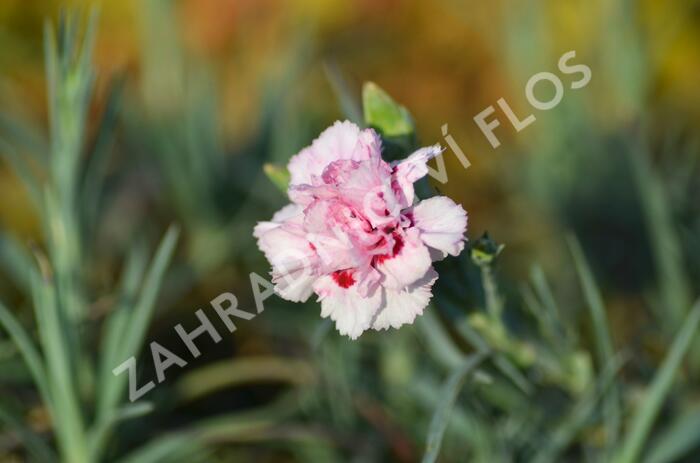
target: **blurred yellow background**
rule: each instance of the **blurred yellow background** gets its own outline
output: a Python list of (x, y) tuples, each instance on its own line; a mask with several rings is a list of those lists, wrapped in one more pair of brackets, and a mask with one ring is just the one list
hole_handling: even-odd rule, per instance
[[(174, 2), (190, 69), (204, 62), (212, 69), (221, 100), (221, 118), (226, 140), (241, 140), (254, 129), (267, 81), (284, 78), (290, 54), (299, 53), (300, 42), (308, 55), (289, 95), (293, 107), (329, 122), (342, 117), (323, 68), (328, 62), (338, 67), (357, 92), (362, 81), (374, 80), (413, 112), (423, 143), (442, 142), (440, 128), (444, 123), (473, 164), (467, 173), (452, 155), (446, 157), (451, 179), (443, 190), (466, 205), (479, 229), (503, 228), (512, 243), (526, 240), (527, 223), (537, 211), (522, 211), (517, 195), (503, 189), (502, 178), (520, 166), (514, 158), (532, 154), (556, 127), (562, 108), (546, 112), (533, 110), (538, 122), (517, 134), (502, 116), (498, 135), (504, 145), (494, 151), (472, 121), (473, 116), (503, 96), (520, 115), (532, 111), (524, 97), (525, 82), (533, 73), (555, 69), (558, 56), (569, 50), (577, 50), (577, 61), (591, 66), (593, 79), (587, 88), (566, 92), (565, 99), (578, 99), (600, 130), (614, 132), (641, 114), (662, 122), (679, 121), (691, 132), (697, 128), (700, 97), (695, 81), (700, 68), (700, 42), (697, 9), (685, 1), (620, 2), (611, 0), (547, 1), (472, 1), (440, 0), (432, 2), (379, 0), (348, 1), (188, 0)], [(100, 20), (95, 59), (98, 70), (98, 91), (103, 91), (113, 75), (127, 73), (130, 79), (140, 79), (140, 46), (147, 38), (140, 1), (73, 2), (5, 0), (0, 4), (0, 64), (5, 111), (18, 111), (35, 120), (45, 120), (42, 39), (43, 20), (57, 16), (61, 8), (99, 6)], [(1, 223), (28, 233), (36, 231), (13, 176), (4, 171), (0, 188), (4, 200), (0, 206)], [(488, 213), (505, 202), (512, 204), (517, 215), (497, 218)], [(300, 146), (288, 146), (288, 157)]]

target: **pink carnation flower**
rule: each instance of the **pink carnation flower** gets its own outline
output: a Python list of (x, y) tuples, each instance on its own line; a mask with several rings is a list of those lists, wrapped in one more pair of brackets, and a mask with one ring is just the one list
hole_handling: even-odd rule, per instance
[(368, 328), (379, 330), (411, 323), (421, 314), (432, 296), (432, 286), (438, 278), (431, 263), (450, 255), (457, 256), (464, 247), (467, 216), (462, 207), (443, 195), (416, 202), (413, 184), (429, 172), (426, 163), (441, 152), (439, 145), (419, 149), (404, 160), (389, 164), (381, 159), (381, 140), (373, 129), (362, 130), (353, 123), (338, 121), (319, 136), (314, 142), (291, 159), (288, 166), (291, 177), (288, 193), (291, 203), (276, 213), (271, 221), (257, 223), (254, 233), (260, 247), (272, 266), (272, 275), (276, 293), (290, 301), (306, 301), (314, 292), (321, 302), (321, 315), (332, 319), (340, 333), (355, 339)]

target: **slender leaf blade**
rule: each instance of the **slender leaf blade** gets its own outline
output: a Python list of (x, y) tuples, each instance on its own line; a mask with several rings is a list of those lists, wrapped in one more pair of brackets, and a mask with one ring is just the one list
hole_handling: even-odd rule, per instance
[(638, 460), (650, 431), (663, 403), (670, 391), (675, 376), (681, 365), (683, 358), (690, 348), (700, 322), (700, 300), (697, 300), (683, 323), (679, 333), (675, 339), (661, 367), (656, 374), (646, 395), (646, 399), (641, 402), (641, 406), (633, 416), (629, 432), (622, 442), (613, 461), (617, 463), (634, 463)]
[[(598, 362), (600, 366), (605, 365), (614, 355), (613, 343), (608, 324), (605, 308), (601, 294), (579, 243), (574, 237), (570, 236), (568, 241), (581, 286), (587, 303), (593, 324)], [(616, 442), (619, 431), (621, 418), (620, 406), (619, 389), (613, 384), (604, 404), (608, 435), (606, 436), (609, 443)]]
[(480, 352), (469, 356), (464, 363), (453, 371), (443, 386), (440, 395), (443, 399), (434, 414), (429, 427), (426, 448), (422, 461), (424, 463), (433, 463), (437, 460), (445, 431), (449, 422), (450, 417), (459, 393), (467, 377), (486, 357), (488, 353)]

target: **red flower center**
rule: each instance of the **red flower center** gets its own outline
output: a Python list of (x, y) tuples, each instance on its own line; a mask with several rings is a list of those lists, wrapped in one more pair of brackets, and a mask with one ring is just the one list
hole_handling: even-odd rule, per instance
[(380, 264), (387, 260), (392, 258), (399, 254), (404, 246), (404, 242), (402, 237), (397, 233), (393, 233), (394, 243), (391, 254), (376, 255), (373, 259), (373, 264), (376, 265)]
[(349, 270), (341, 270), (333, 272), (332, 275), (333, 280), (341, 287), (346, 289), (352, 286), (355, 282), (353, 275), (353, 271), (348, 269)]

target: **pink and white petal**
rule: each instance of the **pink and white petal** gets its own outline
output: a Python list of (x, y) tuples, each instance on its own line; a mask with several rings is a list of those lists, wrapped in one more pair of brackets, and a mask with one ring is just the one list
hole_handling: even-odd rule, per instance
[(316, 201), (305, 209), (304, 226), (305, 238), (311, 245), (319, 259), (320, 273), (329, 273), (339, 269), (355, 267), (358, 263), (358, 249), (354, 246), (348, 229), (335, 221), (334, 215), (342, 205), (336, 204), (329, 201)]
[(293, 271), (304, 268), (313, 268), (318, 265), (318, 257), (315, 251), (306, 238), (305, 233), (302, 227), (294, 224), (286, 223), (262, 234), (258, 241), (258, 245), (272, 266), (274, 271), (280, 274), (286, 274)]
[(272, 222), (278, 223), (282, 223), (291, 221), (295, 223), (300, 223), (303, 218), (303, 208), (297, 205), (293, 204), (288, 204), (275, 213), (272, 218)]
[(421, 201), (412, 210), (412, 216), (415, 228), (419, 230), (422, 241), (431, 248), (439, 251), (438, 258), (444, 258), (448, 254), (455, 256), (459, 255), (464, 247), (465, 239), (464, 234), (467, 228), (468, 217), (464, 209), (449, 198), (442, 196), (438, 196)]
[(395, 167), (395, 174), (400, 175), (408, 181), (413, 183), (428, 174), (428, 161), (442, 153), (443, 149), (439, 144), (420, 148), (406, 158), (392, 163), (392, 166)]
[(332, 236), (325, 234), (308, 233), (307, 236), (308, 242), (312, 244), (318, 259), (319, 273), (329, 273), (336, 270), (353, 267), (357, 266), (362, 260), (358, 250), (349, 243), (348, 239), (341, 236)]
[(357, 286), (357, 291), (361, 296), (366, 297), (373, 293), (378, 289), (383, 277), (381, 273), (368, 264), (363, 266), (358, 270), (357, 275), (358, 281)]
[(365, 218), (375, 227), (379, 227), (395, 220), (403, 207), (397, 199), (391, 185), (391, 171), (387, 163), (380, 160), (379, 162), (367, 161), (360, 163), (356, 169), (349, 173), (345, 182), (337, 188), (343, 200), (362, 213)]
[(303, 208), (295, 204), (288, 204), (275, 213), (270, 221), (260, 221), (254, 228), (253, 234), (255, 238), (259, 239), (264, 233), (279, 226), (288, 221), (294, 223), (300, 223), (303, 218)]
[(380, 288), (365, 297), (361, 296), (357, 290), (357, 282), (346, 288), (339, 285), (332, 276), (326, 275), (318, 279), (314, 284), (314, 290), (318, 294), (322, 309), (321, 316), (325, 318), (329, 317), (335, 322), (336, 328), (342, 335), (346, 335), (355, 340), (366, 330), (370, 328), (373, 319), (382, 302), (382, 292)]
[(418, 180), (427, 175), (429, 171), (427, 165), (428, 161), (442, 153), (442, 149), (439, 144), (432, 146), (421, 148), (403, 160), (397, 161), (391, 164), (394, 168), (394, 185), (397, 190), (397, 195), (402, 199), (403, 207), (408, 207), (412, 205), (414, 198), (414, 191), (413, 184)]
[(287, 273), (280, 273), (273, 271), (273, 277), (274, 289), (277, 294), (284, 299), (294, 302), (305, 302), (313, 292), (313, 284), (319, 278), (313, 272), (311, 267), (297, 269)]
[(314, 140), (310, 146), (304, 149), (290, 159), (288, 167), (291, 176), (290, 185), (311, 184), (313, 176), (320, 176), (327, 165), (334, 161), (341, 159), (353, 159), (361, 132), (360, 128), (352, 122), (346, 121), (342, 122), (336, 121), (333, 125), (322, 132), (318, 138)]
[(421, 240), (417, 229), (408, 229), (403, 235), (399, 235), (394, 237), (397, 241), (394, 247), (396, 254), (392, 257), (385, 257), (377, 261), (376, 268), (386, 277), (382, 284), (387, 288), (400, 289), (410, 285), (424, 277), (431, 267), (432, 262), (428, 249)]
[(332, 199), (338, 196), (337, 189), (330, 185), (316, 185), (303, 184), (299, 185), (290, 185), (288, 192), (289, 200), (302, 207), (306, 207), (315, 201), (321, 199)]
[(388, 329), (389, 327), (398, 328), (403, 325), (413, 323), (416, 317), (422, 314), (425, 308), (428, 304), (432, 296), (432, 287), (438, 277), (437, 272), (431, 268), (424, 277), (408, 287), (400, 290), (392, 289), (385, 289), (385, 299), (375, 318), (372, 323), (372, 328), (376, 330)]
[(291, 233), (286, 225), (275, 229), (263, 235), (261, 241), (265, 243), (266, 254), (273, 268), (272, 273), (276, 293), (285, 299), (295, 302), (303, 302), (312, 294), (314, 281), (318, 278), (318, 270), (321, 265), (318, 255), (310, 244), (304, 237), (297, 234), (297, 230)]
[(361, 162), (345, 159), (337, 160), (332, 162), (325, 167), (321, 176), (323, 183), (327, 185), (337, 185), (345, 182), (352, 171), (356, 170), (359, 166)]
[(380, 135), (374, 130), (370, 128), (360, 131), (358, 143), (353, 154), (353, 159), (357, 161), (368, 160), (373, 160), (378, 161), (382, 159), (381, 156), (382, 144)]

